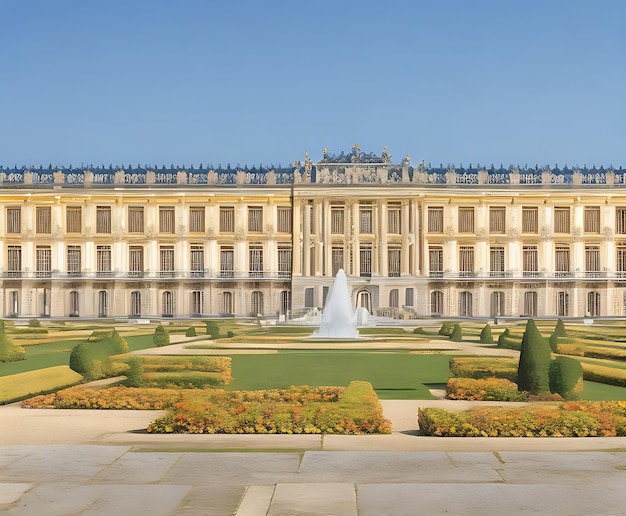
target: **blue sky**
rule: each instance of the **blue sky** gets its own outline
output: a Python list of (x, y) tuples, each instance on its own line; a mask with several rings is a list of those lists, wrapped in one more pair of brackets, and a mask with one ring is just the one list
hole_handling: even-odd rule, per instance
[(1, 0), (0, 5), (0, 165), (134, 164), (289, 164), (308, 151), (315, 162), (326, 146), (336, 155), (358, 143), (362, 151), (380, 153), (385, 145), (397, 163), (408, 152), (414, 162), (454, 164), (605, 165), (626, 166), (626, 1), (559, 0), (359, 1), (138, 1)]

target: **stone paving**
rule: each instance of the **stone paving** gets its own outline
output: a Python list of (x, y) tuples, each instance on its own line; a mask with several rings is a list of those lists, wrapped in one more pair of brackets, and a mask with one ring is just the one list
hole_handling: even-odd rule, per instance
[(539, 514), (562, 515), (626, 515), (626, 438), (546, 439), (432, 438), (416, 435), (415, 416), (418, 404), (442, 404), (451, 402), (433, 401), (382, 401), (384, 412), (395, 423), (392, 436), (252, 436), (150, 435), (140, 430), (160, 412), (148, 411), (26, 410), (14, 405), (0, 407), (0, 513), (12, 515), (145, 515), (285, 516), (292, 515), (385, 516), (457, 514), (462, 515)]

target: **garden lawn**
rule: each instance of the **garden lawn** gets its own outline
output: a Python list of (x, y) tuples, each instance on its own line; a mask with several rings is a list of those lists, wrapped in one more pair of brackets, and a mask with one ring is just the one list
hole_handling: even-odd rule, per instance
[(584, 381), (584, 389), (581, 397), (583, 400), (598, 401), (626, 400), (626, 387), (623, 387), (588, 381)]
[(352, 381), (364, 380), (371, 383), (380, 399), (429, 399), (433, 398), (425, 384), (445, 384), (448, 378), (449, 356), (437, 354), (425, 354), (362, 352), (302, 352), (293, 351), (267, 354), (232, 355), (232, 373), (234, 381), (226, 386), (226, 390), (255, 390), (279, 388), (286, 388), (293, 385), (328, 386), (346, 386)]

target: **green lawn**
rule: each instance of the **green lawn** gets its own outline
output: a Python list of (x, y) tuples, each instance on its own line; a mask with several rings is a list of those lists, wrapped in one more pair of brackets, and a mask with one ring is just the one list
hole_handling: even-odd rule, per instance
[(226, 387), (230, 390), (249, 390), (279, 388), (305, 384), (312, 386), (336, 385), (345, 386), (352, 380), (364, 380), (370, 382), (381, 399), (433, 399), (424, 384), (445, 384), (448, 378), (448, 356), (436, 354), (385, 353), (367, 352), (314, 352), (291, 352), (268, 354), (232, 355), (232, 364), (234, 381)]
[(624, 387), (610, 385), (588, 381), (584, 381), (584, 385), (582, 399), (586, 400), (597, 401), (626, 400), (626, 388)]

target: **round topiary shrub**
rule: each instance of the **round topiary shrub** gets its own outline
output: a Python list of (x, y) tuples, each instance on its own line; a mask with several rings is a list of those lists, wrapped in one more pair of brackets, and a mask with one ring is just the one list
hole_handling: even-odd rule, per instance
[(451, 336), (454, 329), (454, 323), (450, 322), (443, 322), (438, 332), (438, 334), (442, 336), (446, 336), (450, 337)]
[(162, 325), (158, 325), (155, 330), (153, 337), (153, 344), (158, 347), (166, 346), (170, 344), (170, 338), (164, 327)]
[(493, 342), (491, 327), (488, 323), (482, 328), (480, 336), (480, 343), (492, 344)]
[(126, 374), (126, 379), (124, 383), (127, 387), (140, 387), (144, 384), (143, 373), (144, 373), (143, 362), (140, 357), (132, 356), (134, 357), (129, 358), (127, 362), (129, 368)]
[(193, 337), (197, 336), (195, 327), (192, 326), (186, 330), (185, 335), (187, 337)]
[(582, 395), (583, 389), (583, 372), (582, 367), (579, 361), (575, 359), (567, 357), (558, 357), (550, 363), (549, 378), (550, 391), (561, 396), (566, 400), (578, 399)]

